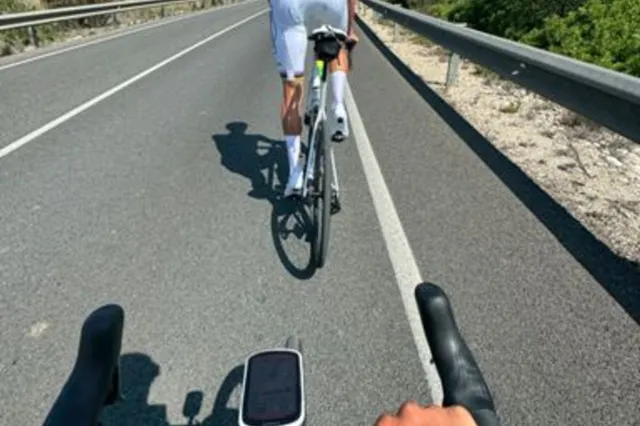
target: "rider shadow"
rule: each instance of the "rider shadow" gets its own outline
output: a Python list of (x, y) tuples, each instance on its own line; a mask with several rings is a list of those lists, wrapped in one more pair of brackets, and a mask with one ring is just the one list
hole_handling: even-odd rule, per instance
[[(212, 134), (212, 138), (221, 156), (221, 163), (230, 171), (250, 179), (252, 189), (247, 193), (251, 198), (268, 200), (272, 205), (271, 229), (275, 247), (280, 260), (289, 273), (299, 279), (310, 279), (316, 271), (311, 256), (310, 245), (313, 229), (311, 218), (308, 211), (302, 203), (283, 198), (283, 192), (288, 176), (289, 171), (286, 147), (283, 141), (273, 139), (261, 134), (247, 133), (248, 124), (241, 121), (234, 121), (226, 124), (227, 133)], [(292, 259), (285, 247), (285, 242), (291, 242), (290, 235), (294, 235), (298, 241), (304, 242), (309, 255), (306, 259)], [(301, 249), (298, 245), (291, 253), (299, 253)]]
[(152, 405), (148, 404), (149, 393), (152, 383), (160, 375), (160, 367), (148, 355), (140, 353), (129, 353), (120, 357), (121, 385), (121, 391), (123, 399), (112, 406), (105, 408), (101, 420), (101, 425), (106, 426), (168, 426), (166, 405)]
[[(288, 171), (288, 167), (286, 159), (286, 152), (282, 141), (272, 139), (264, 135), (247, 133), (248, 123), (235, 121), (227, 123), (226, 128), (229, 132), (225, 134), (214, 134), (212, 137), (221, 156), (221, 163), (230, 171), (248, 178), (251, 182), (253, 188), (247, 193), (251, 197), (257, 199), (265, 199), (273, 203), (277, 201), (278, 195), (282, 188), (274, 185), (276, 174), (279, 182), (285, 182)], [(278, 161), (283, 154), (285, 162)], [(263, 170), (267, 170), (267, 177), (263, 174)]]
[(212, 426), (237, 426), (238, 409), (229, 406), (235, 390), (241, 391), (244, 369), (244, 364), (236, 366), (224, 379), (217, 393), (211, 413), (203, 421), (195, 420), (200, 413), (204, 396), (202, 391), (190, 391), (185, 398), (182, 413), (186, 420), (184, 424), (172, 425), (167, 420), (167, 405), (150, 405), (148, 401), (150, 388), (153, 382), (160, 375), (160, 368), (149, 356), (139, 353), (130, 353), (122, 356), (120, 361), (122, 382), (121, 387), (123, 399), (112, 406), (105, 408), (100, 420), (100, 426), (189, 426), (193, 425)]

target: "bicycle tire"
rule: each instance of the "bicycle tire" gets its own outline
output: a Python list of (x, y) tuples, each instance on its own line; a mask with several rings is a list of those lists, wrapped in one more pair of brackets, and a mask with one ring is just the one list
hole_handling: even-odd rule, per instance
[(328, 132), (324, 128), (321, 137), (323, 155), (322, 156), (324, 173), (323, 174), (322, 190), (323, 200), (323, 223), (322, 254), (323, 256), (321, 264), (323, 267), (326, 262), (328, 255), (328, 251), (330, 231), (330, 226), (332, 214), (333, 196), (332, 184), (333, 176), (333, 168), (331, 164), (332, 155), (331, 154), (332, 142)]
[(331, 174), (331, 167), (327, 167), (327, 163), (326, 154), (328, 153), (324, 127), (324, 123), (320, 123), (317, 129), (315, 146), (317, 147), (314, 168), (313, 207), (314, 236), (313, 241), (313, 257), (316, 268), (322, 268), (326, 262), (326, 258), (329, 232), (328, 225), (330, 219), (331, 197), (331, 192), (326, 192), (327, 182), (330, 190)]
[(312, 199), (312, 219), (313, 223), (312, 256), (315, 267), (318, 268), (322, 267), (321, 261), (322, 259), (322, 223), (322, 210), (323, 212), (322, 204), (320, 183), (323, 177), (323, 174), (320, 165), (321, 165), (321, 161), (320, 157), (322, 153), (318, 146), (319, 141), (318, 134), (320, 134), (322, 130), (322, 123), (320, 123), (316, 134), (312, 134), (312, 130), (310, 130), (310, 135), (316, 138), (315, 144), (315, 160), (312, 166), (314, 171), (314, 178), (312, 182), (312, 187), (311, 191)]

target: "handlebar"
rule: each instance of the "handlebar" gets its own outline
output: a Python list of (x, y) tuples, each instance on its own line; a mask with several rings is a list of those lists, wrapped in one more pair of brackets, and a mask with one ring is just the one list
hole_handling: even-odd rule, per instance
[(101, 411), (105, 406), (114, 404), (119, 398), (119, 361), (124, 320), (124, 312), (120, 305), (104, 305), (90, 314), (85, 321), (82, 328), (75, 364), (62, 390), (53, 405), (45, 421), (43, 426), (96, 426)]
[(451, 306), (448, 298), (441, 288), (431, 283), (422, 283), (416, 287), (414, 293), (427, 339), (432, 352), (433, 359), (442, 382), (444, 397), (442, 406), (461, 405), (468, 409), (478, 426), (499, 426), (499, 422), (492, 397), (479, 368), (471, 352), (457, 326)]
[[(95, 426), (103, 407), (113, 404), (120, 399), (119, 361), (124, 321), (124, 311), (119, 305), (111, 304), (97, 309), (88, 316), (82, 327), (77, 357), (72, 371), (46, 418), (43, 426)], [(458, 328), (448, 298), (441, 288), (431, 283), (423, 283), (417, 286), (414, 293), (427, 339), (443, 385), (444, 397), (443, 406), (460, 405), (468, 409), (478, 426), (500, 426), (492, 397), (473, 356)]]

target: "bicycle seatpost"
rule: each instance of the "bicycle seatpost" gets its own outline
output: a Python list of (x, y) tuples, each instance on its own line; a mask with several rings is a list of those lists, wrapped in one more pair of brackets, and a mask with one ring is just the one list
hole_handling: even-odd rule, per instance
[(124, 311), (120, 306), (114, 304), (101, 307), (90, 314), (85, 321), (82, 327), (78, 351), (74, 366), (64, 386), (53, 405), (45, 421), (43, 426), (95, 426), (102, 408), (115, 402), (119, 396), (119, 371), (118, 364), (121, 348), (121, 344), (124, 321)]
[(478, 426), (499, 426), (499, 422), (496, 412), (493, 399), (479, 368), (471, 352), (459, 330), (448, 298), (442, 289), (434, 284), (428, 283), (422, 283), (416, 287), (414, 294), (417, 302), (422, 322), (435, 364), (442, 382), (444, 395), (443, 406), (460, 405), (468, 409)]

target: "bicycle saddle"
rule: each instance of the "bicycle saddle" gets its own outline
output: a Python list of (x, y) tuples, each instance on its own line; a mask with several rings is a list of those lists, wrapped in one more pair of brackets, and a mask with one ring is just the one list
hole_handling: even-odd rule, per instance
[(343, 31), (337, 28), (328, 25), (324, 25), (313, 30), (309, 36), (308, 39), (314, 42), (314, 50), (318, 59), (329, 62), (337, 58), (341, 48), (348, 39), (348, 35)]

